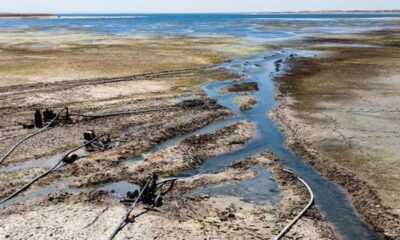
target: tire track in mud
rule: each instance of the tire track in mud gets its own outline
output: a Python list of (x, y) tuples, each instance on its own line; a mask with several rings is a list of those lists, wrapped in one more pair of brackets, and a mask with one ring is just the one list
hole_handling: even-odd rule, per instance
[(107, 78), (87, 79), (73, 80), (63, 81), (48, 83), (41, 83), (21, 85), (14, 86), (0, 87), (0, 92), (3, 92), (0, 96), (0, 100), (3, 100), (13, 95), (18, 95), (30, 93), (39, 93), (45, 91), (58, 91), (66, 89), (71, 89), (77, 87), (107, 84), (113, 83), (133, 81), (158, 79), (157, 78), (175, 77), (182, 76), (180, 77), (190, 76), (196, 72), (212, 68), (218, 65), (210, 65), (194, 68), (175, 70), (164, 71), (141, 74), (129, 76), (121, 77)]

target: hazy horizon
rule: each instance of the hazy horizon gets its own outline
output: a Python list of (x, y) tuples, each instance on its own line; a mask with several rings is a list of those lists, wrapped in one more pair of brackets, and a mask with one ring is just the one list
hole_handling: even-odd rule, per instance
[(181, 0), (169, 0), (171, 1), (159, 0), (150, 1), (144, 0), (71, 0), (62, 2), (51, 0), (38, 0), (34, 1), (28, 0), (1, 0), (0, 5), (0, 13), (78, 13), (119, 13), (123, 14), (134, 13), (144, 14), (149, 13), (258, 13), (281, 12), (316, 11), (350, 11), (359, 10), (363, 11), (384, 10), (395, 10), (400, 9), (400, 2), (396, 2), (391, 0), (355, 0), (350, 2), (347, 0), (338, 0), (330, 2), (322, 2), (319, 0), (307, 0), (303, 1), (293, 0), (282, 0), (279, 2), (268, 2), (265, 0), (247, 0), (246, 3), (232, 3), (232, 0), (207, 0), (192, 2)]
[(307, 10), (289, 11), (285, 11), (255, 12), (257, 11), (251, 12), (20, 12), (22, 11), (16, 12), (0, 12), (0, 14), (55, 14), (53, 15), (62, 14), (256, 14), (268, 14), (291, 13), (314, 12), (329, 12), (329, 11), (333, 12), (338, 11), (338, 12), (343, 11), (343, 12), (362, 11), (371, 12), (378, 11), (376, 12), (383, 11), (400, 11), (400, 7), (399, 9), (380, 9), (368, 10), (360, 9), (344, 10), (340, 9), (324, 10)]

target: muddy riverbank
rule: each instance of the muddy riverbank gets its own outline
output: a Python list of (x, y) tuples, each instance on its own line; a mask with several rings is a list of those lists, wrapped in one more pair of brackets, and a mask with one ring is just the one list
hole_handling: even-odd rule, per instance
[[(309, 193), (296, 176), (305, 180), (315, 195), (315, 204), (287, 234), (292, 239), (379, 239), (379, 232), (397, 238), (397, 161), (396, 148), (397, 124), (397, 91), (397, 87), (397, 32), (336, 33), (335, 24), (343, 28), (343, 20), (321, 21), (247, 19), (243, 26), (240, 21), (221, 21), (212, 25), (208, 16), (198, 15), (201, 21), (193, 22), (183, 19), (172, 21), (177, 16), (159, 16), (169, 27), (150, 17), (145, 19), (150, 25), (137, 23), (141, 19), (125, 19), (110, 29), (104, 29), (108, 20), (87, 20), (97, 32), (54, 26), (36, 26), (40, 31), (27, 27), (0, 30), (0, 142), (0, 152), (4, 152), (15, 142), (35, 130), (21, 128), (25, 123), (32, 122), (35, 109), (51, 108), (56, 111), (68, 106), (73, 123), (63, 123), (27, 141), (6, 160), (0, 171), (0, 199), (4, 198), (34, 177), (48, 169), (70, 149), (83, 144), (83, 132), (87, 130), (111, 134), (110, 148), (97, 151), (78, 151), (76, 162), (59, 169), (33, 185), (22, 194), (0, 206), (0, 238), (13, 239), (29, 238), (40, 239), (68, 238), (105, 239), (121, 221), (133, 194), (153, 172), (162, 178), (177, 177), (176, 185), (164, 198), (164, 205), (158, 209), (140, 203), (116, 239), (272, 239), (309, 202)], [(345, 21), (347, 26), (367, 26), (371, 22), (393, 26), (399, 21), (377, 22), (369, 20)], [(163, 31), (159, 33), (140, 33), (143, 24)], [(230, 24), (221, 35), (219, 26), (222, 22)], [(367, 79), (378, 76), (386, 78), (376, 83)], [(204, 33), (204, 26), (213, 27), (213, 33)], [(183, 33), (194, 26), (196, 35)], [(112, 113), (133, 111), (137, 113), (116, 115)], [(275, 108), (274, 119), (266, 114)], [(47, 33), (60, 27), (64, 32)], [(276, 122), (280, 123), (288, 138), (280, 130)], [(70, 24), (77, 20), (55, 21)], [(393, 69), (384, 68), (393, 60)], [(129, 32), (134, 25), (138, 34)], [(333, 33), (323, 35), (320, 30)], [(313, 59), (319, 55), (327, 58)]]
[[(276, 108), (271, 114), (278, 123), (287, 136), (287, 143), (293, 151), (311, 164), (323, 174), (331, 179), (347, 190), (351, 197), (354, 205), (367, 222), (373, 225), (377, 231), (384, 233), (386, 237), (396, 239), (400, 237), (400, 227), (398, 186), (397, 136), (397, 111), (395, 107), (399, 100), (393, 90), (399, 88), (397, 67), (399, 52), (398, 47), (386, 47), (399, 36), (390, 32), (372, 32), (355, 35), (347, 35), (336, 37), (347, 41), (346, 44), (359, 44), (364, 47), (345, 47), (346, 45), (336, 48), (322, 45), (327, 42), (340, 42), (332, 36), (312, 39), (308, 48), (326, 53), (324, 58), (300, 58), (291, 60), (291, 69), (288, 74), (277, 79)], [(374, 43), (377, 47), (365, 47)]]
[[(167, 195), (164, 206), (153, 211), (147, 210), (141, 206), (133, 213), (134, 221), (128, 224), (115, 239), (152, 239), (156, 237), (160, 239), (180, 239), (184, 236), (199, 239), (206, 237), (213, 239), (271, 239), (295, 216), (308, 200), (309, 196), (305, 187), (291, 174), (285, 171), (281, 162), (270, 154), (266, 152), (261, 155), (236, 162), (221, 172), (210, 174), (204, 174), (178, 181), (173, 191)], [(124, 211), (124, 206), (114, 201), (110, 195), (99, 190), (80, 193), (55, 193), (43, 198), (12, 206), (0, 210), (2, 215), (1, 222), (0, 235), (7, 239), (31, 238), (52, 239), (56, 237), (66, 238), (77, 236), (88, 239), (105, 239), (118, 222)], [(251, 166), (256, 165), (266, 167), (276, 181), (278, 188), (270, 186), (271, 190), (280, 191), (275, 193), (267, 189), (259, 189), (255, 186), (255, 191), (274, 196), (279, 194), (279, 202), (273, 201), (254, 202), (242, 198), (240, 193), (233, 192), (229, 195), (194, 193), (193, 189), (212, 188), (218, 187), (223, 189), (229, 184), (239, 184), (243, 181), (250, 181), (257, 177), (258, 173)], [(319, 239), (336, 239), (329, 225), (323, 220), (316, 209), (311, 209), (305, 217), (301, 219), (288, 235), (289, 238)], [(267, 182), (275, 182), (265, 177), (259, 180)], [(247, 196), (251, 198), (254, 193), (249, 192)], [(18, 226), (20, 230), (15, 233), (14, 228)], [(69, 220), (65, 221), (66, 216)]]
[[(230, 161), (210, 168), (209, 160), (238, 152), (244, 147), (251, 150), (244, 156), (250, 156), (253, 151), (252, 146), (256, 146), (256, 153), (266, 148), (261, 142), (266, 135), (258, 133), (260, 123), (255, 124), (249, 120), (235, 122), (230, 125), (224, 124), (208, 133), (187, 137), (136, 162), (129, 162), (128, 166), (122, 163), (136, 154), (140, 154), (176, 134), (183, 134), (233, 114), (222, 105), (199, 94), (197, 97), (205, 101), (205, 108), (185, 109), (164, 113), (158, 112), (140, 116), (137, 120), (146, 121), (151, 124), (140, 124), (135, 121), (136, 117), (122, 117), (93, 120), (97, 124), (105, 125), (103, 131), (108, 129), (128, 141), (109, 151), (93, 153), (81, 157), (76, 164), (65, 167), (39, 182), (11, 204), (2, 209), (5, 222), (35, 222), (17, 234), (11, 234), (10, 230), (14, 228), (14, 224), (7, 224), (2, 228), (4, 235), (11, 239), (29, 236), (36, 238), (47, 238), (57, 236), (71, 236), (70, 234), (87, 234), (95, 228), (99, 238), (103, 238), (117, 223), (113, 221), (103, 222), (97, 220), (104, 217), (109, 218), (110, 211), (117, 215), (122, 215), (123, 207), (115, 202), (142, 181), (145, 177), (154, 172), (164, 176), (207, 166), (212, 173), (205, 174), (205, 180), (194, 180), (181, 188), (177, 185), (175, 199), (171, 200), (174, 205), (160, 212), (149, 212), (141, 206), (136, 211), (147, 211), (138, 220), (144, 219), (139, 229), (136, 224), (130, 225), (121, 232), (120, 238), (140, 233), (140, 238), (154, 238), (153, 232), (161, 238), (169, 239), (174, 236), (191, 236), (192, 231), (194, 238), (205, 235), (230, 239), (236, 236), (241, 239), (254, 238), (271, 238), (301, 210), (308, 198), (307, 191), (296, 183), (296, 178), (287, 174), (276, 178), (283, 183), (275, 183), (274, 176), (268, 177), (269, 170), (258, 170), (260, 175), (267, 176), (261, 179), (261, 184), (269, 183), (267, 191), (257, 189), (259, 182), (254, 183), (253, 190), (249, 192), (248, 188), (235, 187), (233, 196), (224, 192), (209, 197), (205, 196), (191, 197), (191, 191), (224, 183), (233, 184), (241, 180), (249, 180), (257, 175), (257, 171), (250, 167), (254, 165), (262, 165), (267, 168), (274, 168), (272, 164), (267, 164), (265, 158), (273, 158), (267, 154), (261, 159), (231, 166), (224, 172)], [(330, 227), (315, 207), (289, 234), (294, 237), (329, 239), (337, 239)], [(153, 100), (161, 106), (175, 102), (170, 96), (143, 98), (139, 101), (117, 101), (113, 100), (109, 103), (115, 110), (119, 109), (123, 110), (130, 107), (127, 103), (140, 104), (143, 108)], [(9, 184), (2, 188), (10, 193), (22, 184), (21, 180), (28, 180), (29, 174), (21, 179), (11, 172), (3, 174)], [(66, 216), (75, 216), (82, 220), (60, 224)], [(93, 113), (105, 113), (106, 106), (95, 104)], [(15, 170), (14, 173), (29, 171), (32, 175), (42, 170), (33, 168), (28, 170)], [(37, 220), (46, 215), (52, 215), (43, 222)], [(261, 200), (253, 202), (257, 197), (261, 192), (264, 196)], [(202, 175), (190, 177), (185, 180), (203, 178)], [(74, 124), (67, 132), (71, 133), (78, 125)], [(242, 193), (251, 198), (250, 202), (242, 197)], [(126, 128), (133, 127), (131, 134), (127, 134)], [(15, 158), (10, 161), (17, 164), (21, 161)], [(203, 217), (194, 219), (194, 213)], [(22, 211), (25, 218), (20, 219)], [(46, 229), (45, 233), (37, 229)], [(41, 152), (48, 150), (39, 148)], [(279, 200), (280, 196), (284, 196), (283, 200)], [(210, 221), (204, 222), (205, 217)], [(133, 125), (124, 125), (125, 122)], [(50, 131), (49, 134), (58, 134)], [(236, 160), (241, 158), (239, 154)]]

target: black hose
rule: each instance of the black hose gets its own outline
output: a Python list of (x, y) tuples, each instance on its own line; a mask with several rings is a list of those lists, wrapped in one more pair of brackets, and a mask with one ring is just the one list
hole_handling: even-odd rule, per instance
[[(94, 119), (99, 118), (116, 116), (123, 115), (129, 115), (134, 114), (147, 113), (161, 111), (165, 111), (177, 109), (180, 109), (180, 107), (166, 107), (164, 108), (160, 108), (144, 110), (139, 110), (123, 112), (111, 113), (99, 115), (92, 115), (80, 114), (74, 113), (69, 115), (72, 116), (77, 116), (81, 117)], [(54, 119), (48, 124), (44, 127), (37, 131), (27, 136), (18, 142), (10, 148), (7, 152), (0, 160), (0, 164), (2, 164), (16, 148), (24, 142), (32, 137), (48, 130), (59, 117), (63, 111), (67, 110), (67, 108), (64, 108), (64, 109), (60, 111)]]
[[(153, 179), (153, 177), (150, 177), (147, 181), (146, 183), (139, 194), (139, 195), (135, 201), (130, 207), (127, 212), (124, 216), (123, 220), (118, 226), (112, 233), (109, 237), (108, 240), (113, 240), (118, 233), (122, 230), (127, 223), (128, 220), (131, 213), (134, 209), (137, 204), (140, 200), (144, 192), (148, 186), (149, 184)], [(155, 191), (160, 190), (162, 186), (170, 182), (171, 184), (167, 190), (161, 192), (161, 195), (164, 195), (170, 191), (171, 191), (174, 185), (177, 180), (185, 179), (188, 177), (184, 177), (180, 178), (169, 178), (159, 182), (157, 185), (159, 185)]]
[(45, 126), (39, 130), (25, 137), (10, 148), (7, 152), (0, 160), (0, 164), (2, 164), (10, 155), (14, 150), (24, 142), (34, 136), (46, 131), (52, 127), (53, 123), (58, 119), (62, 112), (63, 112), (68, 108), (65, 108), (61, 110), (52, 121)]
[(289, 224), (285, 226), (285, 228), (280, 231), (278, 235), (273, 239), (275, 240), (279, 240), (283, 238), (296, 223), (306, 212), (313, 204), (314, 202), (314, 194), (310, 186), (300, 177), (295, 175), (292, 171), (288, 170), (285, 170), (288, 172), (296, 176), (303, 184), (307, 189), (310, 195), (310, 198), (307, 204), (302, 210)]
[(99, 115), (95, 115), (77, 114), (74, 113), (69, 115), (73, 116), (77, 116), (87, 118), (93, 118), (91, 119), (99, 118), (116, 116), (123, 115), (127, 115), (144, 113), (148, 113), (153, 112), (171, 110), (178, 109), (181, 107), (165, 107), (167, 108), (162, 108), (143, 110), (139, 110), (123, 112), (111, 113)]
[(139, 194), (139, 195), (133, 204), (129, 207), (127, 212), (124, 216), (123, 220), (118, 226), (112, 233), (109, 237), (108, 240), (113, 240), (115, 237), (123, 228), (127, 223), (128, 220), (131, 213), (134, 209), (139, 201), (140, 201), (142, 196), (144, 192), (147, 188), (149, 184), (153, 179), (153, 177), (150, 177), (145, 184)]
[(72, 153), (86, 146), (103, 137), (108, 135), (109, 134), (104, 134), (100, 136), (99, 136), (84, 144), (72, 150), (67, 153), (50, 169), (44, 173), (36, 177), (22, 187), (6, 198), (0, 201), (0, 205), (8, 201), (27, 189), (34, 183), (51, 173), (62, 167), (66, 165), (65, 161), (64, 163), (63, 161)]
[[(123, 112), (112, 113), (100, 115), (96, 115), (76, 114), (70, 114), (70, 116), (78, 116), (82, 117), (95, 119), (98, 118), (116, 116), (121, 115), (125, 115), (136, 114), (153, 112), (171, 110), (175, 109), (179, 109), (179, 107), (165, 107), (167, 108), (162, 108), (143, 110), (139, 110)], [(45, 126), (39, 130), (25, 137), (10, 148), (7, 152), (0, 160), (0, 164), (2, 164), (11, 154), (17, 147), (27, 140), (43, 132), (47, 131), (60, 116), (63, 112), (67, 110), (67, 108), (63, 108), (52, 121)]]

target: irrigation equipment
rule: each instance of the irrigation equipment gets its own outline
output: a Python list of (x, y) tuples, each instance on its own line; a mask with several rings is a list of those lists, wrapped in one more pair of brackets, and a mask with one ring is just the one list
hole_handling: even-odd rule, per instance
[(0, 164), (1, 164), (10, 156), (13, 151), (23, 143), (29, 139), (52, 128), (59, 119), (59, 118), (64, 111), (68, 112), (68, 108), (63, 108), (59, 113), (55, 115), (55, 117), (42, 128), (41, 129), (30, 134), (19, 141), (15, 144), (2, 156), (0, 160)]
[[(173, 187), (177, 178), (168, 179), (158, 182), (158, 177), (156, 174), (152, 174), (141, 187), (139, 192), (135, 194), (136, 199), (133, 202), (129, 207), (121, 222), (115, 229), (111, 234), (107, 240), (113, 240), (118, 233), (123, 229), (130, 220), (130, 216), (132, 212), (135, 208), (139, 202), (141, 202), (152, 207), (159, 207), (163, 205), (163, 196), (170, 191)], [(163, 191), (162, 189), (168, 182), (171, 185), (167, 189)]]
[(295, 175), (299, 180), (304, 184), (308, 191), (310, 195), (310, 199), (306, 206), (302, 209), (302, 210), (289, 224), (285, 226), (285, 228), (281, 230), (279, 234), (273, 239), (275, 240), (279, 240), (283, 238), (296, 223), (314, 203), (314, 195), (312, 190), (310, 187), (301, 177), (297, 176), (291, 171), (289, 170), (285, 170), (288, 172)]
[(73, 154), (71, 154), (78, 150), (85, 147), (85, 146), (94, 142), (106, 136), (108, 136), (108, 134), (103, 134), (80, 146), (70, 151), (64, 155), (63, 156), (54, 166), (44, 173), (36, 177), (26, 184), (4, 199), (0, 201), (0, 205), (10, 200), (15, 197), (19, 194), (26, 190), (33, 184), (51, 173), (54, 172), (59, 169), (68, 164), (73, 164), (78, 159), (77, 155)]

